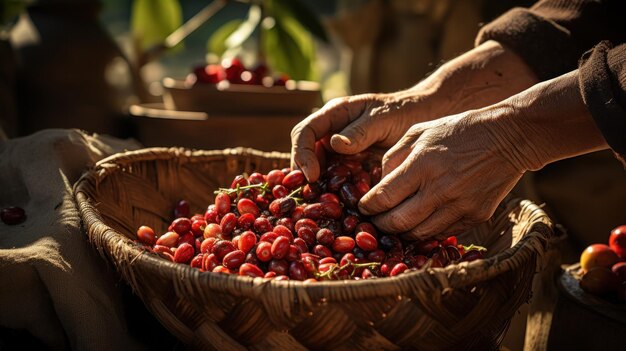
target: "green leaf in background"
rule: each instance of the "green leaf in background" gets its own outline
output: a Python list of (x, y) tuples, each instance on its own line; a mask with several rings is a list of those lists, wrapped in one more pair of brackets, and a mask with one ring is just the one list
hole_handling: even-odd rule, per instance
[(23, 0), (0, 0), (0, 27), (8, 27), (16, 22), (20, 14), (25, 10), (27, 5), (27, 1)]
[(321, 23), (316, 13), (300, 0), (267, 0), (269, 15), (278, 18), (293, 18), (306, 30), (324, 42), (328, 43), (328, 37), (325, 29)]
[(131, 18), (131, 30), (135, 39), (139, 41), (141, 47), (145, 49), (160, 43), (170, 34), (176, 29), (182, 25), (182, 12), (180, 4), (178, 0), (134, 0)]
[(222, 56), (224, 52), (228, 49), (226, 45), (226, 39), (237, 30), (243, 21), (241, 20), (233, 20), (226, 23), (216, 30), (211, 36), (208, 41), (207, 46), (208, 51), (219, 56)]
[(252, 5), (249, 10), (247, 18), (225, 41), (226, 48), (231, 48), (235, 47), (240, 46), (252, 35), (260, 23), (262, 18), (262, 13), (261, 8), (257, 5)]
[(262, 27), (263, 32), (261, 36), (264, 53), (269, 65), (273, 70), (286, 73), (292, 78), (298, 80), (315, 80), (314, 60), (315, 58), (315, 48), (310, 34), (295, 20), (289, 17), (282, 18), (274, 18), (274, 25), (268, 28)]

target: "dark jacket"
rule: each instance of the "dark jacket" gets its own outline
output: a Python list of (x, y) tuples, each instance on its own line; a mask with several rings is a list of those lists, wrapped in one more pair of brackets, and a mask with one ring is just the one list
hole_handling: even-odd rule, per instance
[(525, 61), (541, 80), (550, 79), (578, 68), (580, 89), (583, 100), (609, 145), (626, 166), (626, 0), (541, 0), (529, 9), (514, 8), (481, 29), (476, 40), (477, 45), (488, 40), (495, 40), (516, 52)]

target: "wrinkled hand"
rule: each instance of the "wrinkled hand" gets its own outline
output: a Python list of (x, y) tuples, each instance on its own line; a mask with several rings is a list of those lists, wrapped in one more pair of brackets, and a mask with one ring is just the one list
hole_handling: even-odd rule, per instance
[(392, 94), (367, 94), (335, 99), (330, 101), (321, 109), (308, 117), (295, 126), (291, 133), (292, 145), (292, 167), (299, 167), (310, 182), (318, 179), (320, 172), (320, 166), (315, 155), (315, 142), (325, 137), (330, 137), (330, 145), (336, 152), (346, 154), (355, 154), (362, 151), (375, 144), (387, 148), (395, 144), (411, 125), (425, 119), (425, 107), (421, 107), (422, 113), (418, 113), (413, 110), (419, 99), (418, 94), (410, 98), (401, 97), (398, 93)]
[(422, 239), (433, 236), (454, 234), (489, 219), (499, 203), (513, 187), (525, 171), (515, 165), (501, 147), (499, 139), (494, 136), (490, 121), (495, 111), (488, 109), (472, 111), (412, 126), (399, 142), (386, 153), (383, 159), (383, 179), (362, 198), (359, 205), (361, 212), (375, 216), (372, 221), (384, 231), (391, 233), (401, 233), (411, 239)]
[(368, 94), (335, 99), (294, 127), (292, 131), (292, 167), (300, 167), (309, 181), (315, 181), (319, 178), (320, 166), (315, 155), (315, 145), (317, 141), (329, 139), (330, 147), (339, 153), (352, 154), (362, 151), (372, 145), (389, 147), (396, 143), (413, 124), (427, 121), (457, 113), (490, 105), (517, 93), (536, 83), (537, 79), (522, 59), (513, 52), (494, 41), (488, 41), (445, 64), (428, 77), (409, 89), (389, 94)]
[(360, 200), (359, 207), (363, 213), (376, 216), (373, 220), (383, 231), (402, 234), (414, 239), (438, 235), (454, 234), (490, 218), (499, 203), (512, 188), (525, 171), (540, 169), (549, 162), (608, 148), (608, 144), (596, 126), (581, 96), (577, 70), (538, 84), (497, 104), (428, 122), (414, 125), (383, 157), (383, 179)]

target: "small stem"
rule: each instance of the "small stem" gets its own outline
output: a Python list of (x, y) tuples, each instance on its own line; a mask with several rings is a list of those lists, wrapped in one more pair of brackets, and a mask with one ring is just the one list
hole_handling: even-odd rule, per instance
[(287, 194), (287, 198), (293, 198), (293, 196), (299, 192), (301, 192), (303, 188), (302, 186), (300, 187), (299, 187), (293, 191), (288, 195)]
[(488, 250), (484, 247), (472, 244), (469, 246), (463, 246), (463, 247), (465, 251), (466, 252), (474, 250), (479, 251), (486, 251)]
[(259, 188), (263, 191), (267, 191), (267, 189), (268, 183), (263, 183), (259, 184), (255, 184), (244, 186), (239, 186), (239, 183), (235, 189), (229, 188), (218, 188), (218, 190), (214, 191), (214, 194), (225, 193), (229, 195), (233, 193), (237, 193), (238, 194), (243, 190)]

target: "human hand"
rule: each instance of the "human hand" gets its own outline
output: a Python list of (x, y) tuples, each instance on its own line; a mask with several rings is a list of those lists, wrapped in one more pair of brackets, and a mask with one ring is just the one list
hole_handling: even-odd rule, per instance
[(489, 41), (446, 63), (427, 78), (411, 88), (403, 91), (386, 94), (366, 94), (332, 100), (321, 109), (308, 117), (294, 127), (291, 134), (292, 144), (292, 167), (301, 168), (309, 181), (317, 181), (320, 171), (320, 166), (315, 155), (315, 143), (322, 139), (329, 139), (330, 146), (338, 153), (351, 154), (357, 153), (372, 145), (388, 147), (396, 143), (411, 125), (494, 103), (527, 88), (536, 82), (536, 77), (516, 54), (493, 41)]
[(497, 206), (526, 170), (536, 170), (553, 161), (606, 148), (606, 143), (593, 121), (580, 96), (576, 71), (549, 81), (542, 83), (497, 104), (485, 108), (414, 125), (383, 157), (383, 179), (360, 199), (359, 208), (364, 214), (375, 215), (373, 222), (385, 232), (402, 234), (411, 239), (423, 239), (431, 236), (455, 234), (490, 218)]
[(315, 152), (315, 142), (325, 137), (330, 137), (329, 142), (335, 152), (346, 154), (355, 154), (362, 151), (375, 144), (388, 148), (396, 142), (412, 124), (417, 122), (423, 117), (413, 111), (409, 104), (415, 105), (416, 98), (411, 101), (398, 99), (397, 94), (366, 94), (335, 99), (326, 104), (323, 108), (311, 115), (294, 127), (291, 134), (292, 140), (292, 166), (301, 168), (309, 181), (314, 181), (318, 179), (320, 172), (320, 167)]
[(396, 145), (383, 156), (383, 179), (360, 200), (359, 208), (364, 214), (375, 215), (373, 222), (384, 231), (390, 233), (401, 233), (409, 239), (423, 239), (440, 234), (454, 234), (487, 220), (507, 193), (511, 190), (525, 171), (510, 161), (509, 156), (501, 151), (498, 140), (494, 138), (490, 126), (491, 111), (470, 112), (452, 116), (412, 126)]

